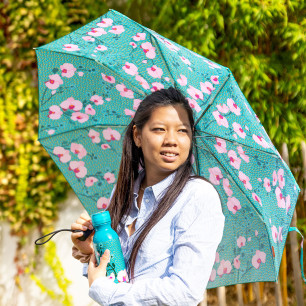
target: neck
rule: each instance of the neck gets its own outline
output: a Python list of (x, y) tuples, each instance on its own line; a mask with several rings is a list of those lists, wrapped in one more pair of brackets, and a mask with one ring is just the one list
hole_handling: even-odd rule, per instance
[(152, 186), (160, 182), (173, 173), (174, 171), (167, 173), (164, 175), (154, 176), (146, 173), (146, 174), (142, 182), (142, 188), (144, 189), (149, 186)]

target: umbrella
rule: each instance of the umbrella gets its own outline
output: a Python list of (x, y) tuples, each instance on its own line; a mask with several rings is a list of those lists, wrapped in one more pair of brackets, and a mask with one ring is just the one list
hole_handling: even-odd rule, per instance
[(62, 172), (85, 208), (90, 215), (107, 207), (110, 193), (116, 181), (121, 153), (123, 133), (143, 98), (154, 91), (174, 86), (184, 93), (193, 109), (196, 125), (194, 153), (194, 167), (196, 173), (208, 179), (217, 189), (221, 197), (225, 221), (224, 236), (218, 248), (208, 287), (212, 288), (225, 285), (258, 281), (277, 281), (282, 253), (298, 195), (300, 190), (291, 172), (271, 142), (262, 125), (241, 91), (230, 70), (183, 47), (111, 9), (106, 14), (68, 35), (36, 49), (39, 71), (39, 140)]

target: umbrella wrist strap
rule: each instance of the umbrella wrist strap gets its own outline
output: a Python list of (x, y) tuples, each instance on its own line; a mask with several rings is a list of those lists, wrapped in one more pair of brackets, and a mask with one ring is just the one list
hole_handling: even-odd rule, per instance
[(295, 227), (289, 227), (289, 232), (294, 231), (298, 233), (299, 233), (302, 238), (301, 245), (301, 254), (300, 258), (301, 272), (304, 283), (306, 284), (306, 279), (304, 274), (303, 261), (303, 250), (304, 238), (300, 231)]

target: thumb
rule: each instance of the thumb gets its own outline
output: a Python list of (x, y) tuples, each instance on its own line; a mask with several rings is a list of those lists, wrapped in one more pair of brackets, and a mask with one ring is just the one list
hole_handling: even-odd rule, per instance
[(100, 261), (99, 268), (104, 270), (106, 271), (107, 264), (110, 262), (110, 252), (107, 248), (101, 257), (100, 256)]

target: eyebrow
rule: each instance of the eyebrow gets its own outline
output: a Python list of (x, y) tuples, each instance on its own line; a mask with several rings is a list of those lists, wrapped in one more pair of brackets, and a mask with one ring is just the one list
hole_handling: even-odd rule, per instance
[[(176, 125), (178, 126), (182, 126), (191, 127), (189, 123), (182, 123), (180, 124)], [(158, 121), (156, 121), (151, 124), (155, 124), (166, 125), (164, 122)]]

